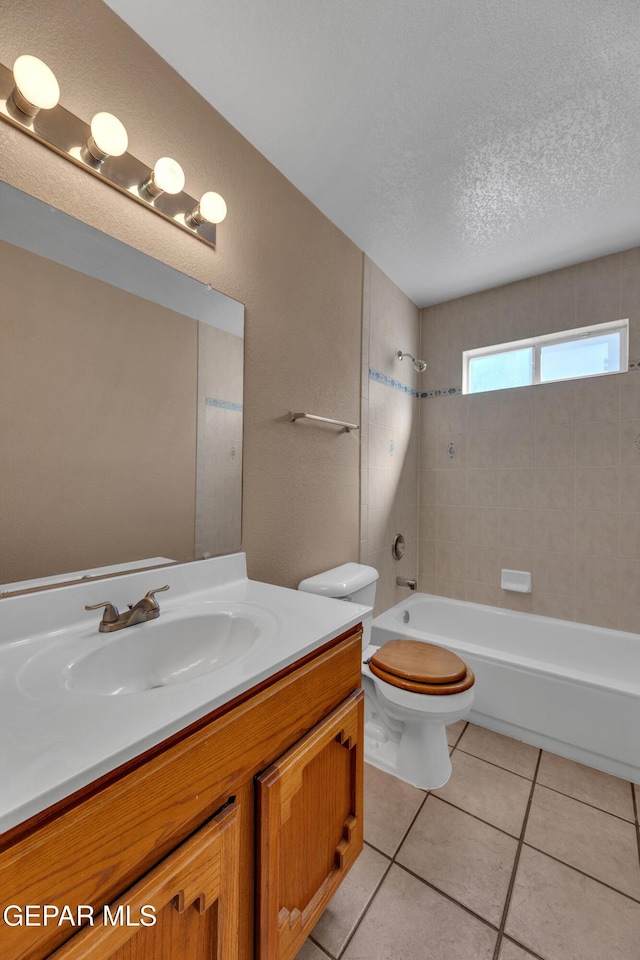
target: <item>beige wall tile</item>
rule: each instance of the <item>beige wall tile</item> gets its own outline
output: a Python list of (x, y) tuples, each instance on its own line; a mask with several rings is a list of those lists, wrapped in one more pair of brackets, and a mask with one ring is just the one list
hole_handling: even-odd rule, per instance
[(617, 629), (617, 603), (596, 602), (580, 598), (576, 598), (574, 606), (574, 620), (577, 622), (586, 623), (610, 629)]
[(535, 390), (535, 420), (537, 426), (541, 426), (575, 422), (575, 383), (571, 381), (536, 385)]
[(424, 578), (435, 578), (436, 574), (437, 550), (437, 542), (435, 541), (419, 541), (418, 548), (418, 572), (420, 580), (419, 586), (421, 591), (428, 592), (424, 590), (423, 584)]
[(468, 506), (487, 507), (497, 507), (500, 503), (500, 471), (496, 469), (487, 469), (469, 468), (466, 472), (467, 483), (466, 488), (466, 502)]
[(503, 511), (493, 508), (467, 507), (466, 542), (472, 544), (482, 544), (496, 547), (499, 543), (501, 536), (501, 519)]
[(617, 558), (619, 549), (618, 522), (618, 514), (613, 512), (595, 511), (581, 511), (575, 511), (575, 552), (577, 558), (581, 556)]
[(488, 584), (482, 583), (467, 580), (465, 598), (468, 602), (493, 606), (499, 606), (501, 597), (499, 587)]
[(535, 520), (536, 513), (534, 510), (512, 509), (501, 511), (500, 524), (500, 542), (503, 547), (531, 550), (534, 540)]
[(533, 595), (533, 613), (542, 616), (571, 621), (574, 619), (574, 598), (571, 596), (560, 596), (556, 594), (542, 593), (536, 591)]
[(498, 392), (489, 392), (481, 394), (469, 395), (465, 398), (467, 409), (467, 432), (472, 433), (494, 430), (498, 427), (500, 420), (501, 400)]
[(630, 512), (640, 512), (640, 465), (626, 465), (619, 468), (620, 490), (620, 509), (623, 513)]
[(433, 505), (420, 505), (418, 513), (419, 520), (418, 527), (418, 535), (420, 540), (435, 540), (437, 535), (437, 508)]
[(431, 470), (422, 468), (419, 470), (418, 489), (419, 503), (427, 505), (436, 503), (437, 491), (437, 472), (435, 469)]
[[(640, 370), (633, 370), (619, 376), (620, 386), (620, 419), (636, 419), (640, 417)], [(630, 356), (630, 359), (639, 359), (636, 355)]]
[(438, 578), (435, 582), (433, 591), (436, 595), (458, 600), (465, 600), (465, 580), (457, 580)]
[(533, 613), (533, 596), (502, 591), (501, 605), (504, 609), (508, 609), (519, 612), (526, 613)]
[(534, 550), (538, 552), (573, 553), (574, 547), (574, 512), (565, 510), (537, 510), (536, 525), (534, 539)]
[(575, 560), (575, 598), (605, 603), (609, 602), (617, 596), (618, 573), (617, 564), (613, 563), (606, 557), (588, 556), (577, 556)]
[(499, 466), (504, 467), (515, 467), (520, 468), (533, 467), (535, 448), (533, 431), (528, 428), (518, 428), (520, 429), (505, 430), (500, 433), (499, 455)]
[(437, 536), (439, 541), (447, 541), (463, 543), (466, 537), (466, 508), (453, 506), (437, 506)]
[(620, 418), (620, 386), (621, 374), (611, 375), (577, 380), (575, 387), (576, 421), (616, 420)]
[(425, 405), (434, 404), (439, 404), (439, 410), (438, 431), (441, 433), (451, 433), (456, 434), (465, 433), (467, 429), (467, 406), (468, 397), (459, 395), (461, 396), (438, 398), (426, 401)]
[[(577, 509), (607, 511), (617, 511), (620, 506), (620, 481), (622, 468), (616, 466), (594, 467), (576, 467), (575, 478), (575, 505)], [(640, 494), (637, 502), (640, 509)]]
[(466, 438), (466, 466), (476, 468), (494, 468), (500, 465), (500, 433), (495, 430), (478, 430), (473, 432), (469, 431)]
[(535, 437), (535, 461), (536, 467), (564, 467), (573, 466), (576, 450), (575, 428), (573, 424), (559, 423), (561, 424), (546, 424), (542, 426), (537, 423)]
[(617, 465), (620, 461), (620, 441), (618, 421), (585, 421), (576, 424), (575, 443), (576, 465), (581, 467)]
[(542, 552), (534, 554), (532, 572), (534, 594), (555, 594), (571, 598), (574, 594), (574, 569), (575, 561), (573, 553)]
[(524, 430), (533, 430), (535, 422), (535, 387), (525, 387), (511, 390), (500, 391), (499, 398), (499, 426), (501, 431)]
[(493, 547), (481, 545), (466, 545), (466, 580), (489, 584), (495, 587), (499, 586), (501, 565), (499, 549)]
[(574, 507), (576, 494), (575, 471), (572, 467), (540, 467), (535, 470), (535, 507), (543, 509), (567, 509), (572, 510)]
[(534, 487), (535, 475), (533, 469), (505, 468), (500, 470), (500, 506), (507, 508), (529, 508), (534, 500)]
[(640, 633), (640, 607), (636, 606), (632, 606), (618, 605), (618, 620), (617, 629), (634, 633)]
[(636, 606), (640, 607), (640, 561), (634, 560), (621, 559), (618, 564), (618, 575), (619, 579), (618, 588), (618, 595), (621, 604), (629, 606)]
[(436, 573), (439, 578), (450, 580), (465, 580), (465, 569), (466, 557), (464, 544), (443, 542), (438, 542), (437, 549), (437, 560)]
[(620, 421), (620, 463), (624, 465), (635, 465), (640, 464), (640, 419)]
[(640, 559), (640, 514), (621, 514), (619, 518), (619, 554), (622, 559)]
[(467, 502), (467, 487), (468, 471), (464, 470), (437, 470), (436, 499), (438, 504), (464, 506)]

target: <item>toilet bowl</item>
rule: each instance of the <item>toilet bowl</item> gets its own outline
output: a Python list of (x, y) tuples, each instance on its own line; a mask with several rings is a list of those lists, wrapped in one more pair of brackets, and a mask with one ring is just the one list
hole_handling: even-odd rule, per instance
[[(420, 641), (398, 639), (388, 641), (380, 647), (370, 644), (372, 614), (363, 621), (363, 649), (362, 684), (365, 691), (365, 761), (423, 789), (435, 789), (444, 785), (452, 774), (445, 726), (464, 718), (470, 710), (474, 699), (474, 674), (458, 656), (442, 647)], [(351, 562), (302, 581), (298, 590), (366, 604), (373, 608), (378, 573), (374, 568)]]

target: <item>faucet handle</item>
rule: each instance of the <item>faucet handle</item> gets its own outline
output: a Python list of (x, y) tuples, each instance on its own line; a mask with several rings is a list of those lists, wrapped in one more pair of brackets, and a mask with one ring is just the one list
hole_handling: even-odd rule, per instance
[(110, 602), (103, 602), (84, 606), (86, 611), (99, 609), (103, 607), (105, 608), (102, 620), (103, 623), (114, 623), (118, 621), (119, 615), (117, 607)]
[(158, 603), (155, 599), (155, 594), (158, 592), (162, 592), (171, 588), (168, 584), (158, 588), (148, 591), (144, 598), (146, 600), (150, 602), (153, 606), (158, 607)]

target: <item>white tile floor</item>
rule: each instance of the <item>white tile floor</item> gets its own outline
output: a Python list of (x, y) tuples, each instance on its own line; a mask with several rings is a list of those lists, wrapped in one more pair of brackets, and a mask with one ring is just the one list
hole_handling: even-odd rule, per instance
[(365, 771), (365, 849), (295, 960), (620, 960), (640, 960), (640, 787), (461, 721), (448, 730), (454, 771), (446, 787), (428, 794), (368, 765)]

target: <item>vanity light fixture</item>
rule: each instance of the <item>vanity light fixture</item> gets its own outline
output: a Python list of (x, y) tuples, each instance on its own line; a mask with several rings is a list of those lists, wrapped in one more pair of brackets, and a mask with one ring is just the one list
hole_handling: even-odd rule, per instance
[(108, 112), (100, 112), (94, 115), (90, 126), (91, 132), (86, 144), (86, 148), (90, 154), (98, 163), (103, 163), (109, 156), (120, 157), (126, 152), (128, 145), (128, 137), (125, 127), (118, 118)]
[(164, 193), (176, 195), (182, 192), (185, 184), (185, 176), (181, 166), (174, 159), (167, 157), (162, 157), (157, 161), (148, 177), (140, 187), (145, 190), (154, 198)]
[(217, 224), (221, 222), (225, 219), (227, 212), (227, 206), (225, 201), (217, 192), (209, 191), (204, 194), (197, 205), (191, 213), (185, 218), (187, 223), (192, 223), (198, 225), (207, 222)]
[(0, 118), (157, 214), (212, 247), (216, 245), (216, 226), (226, 217), (227, 205), (219, 193), (206, 191), (198, 201), (184, 192), (185, 175), (178, 161), (168, 157), (161, 157), (150, 171), (149, 166), (128, 153), (129, 138), (123, 123), (113, 114), (103, 111), (95, 113), (89, 125), (59, 104), (60, 88), (53, 71), (43, 61), (32, 55), (20, 55), (16, 60), (12, 71), (0, 63)]
[(41, 109), (46, 110), (52, 109), (58, 104), (60, 95), (59, 85), (53, 72), (42, 60), (30, 55), (21, 55), (15, 61), (13, 71), (14, 88), (11, 94), (11, 98), (18, 111), (28, 117), (35, 117)]

